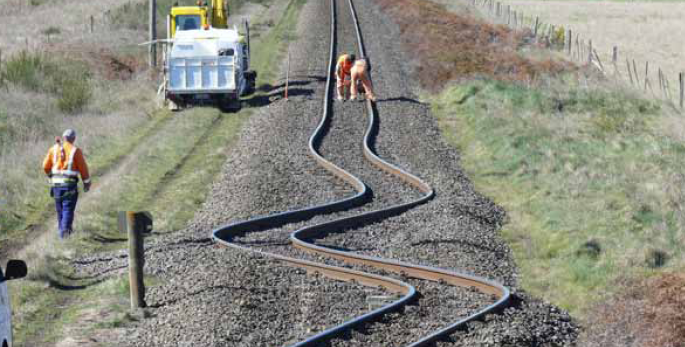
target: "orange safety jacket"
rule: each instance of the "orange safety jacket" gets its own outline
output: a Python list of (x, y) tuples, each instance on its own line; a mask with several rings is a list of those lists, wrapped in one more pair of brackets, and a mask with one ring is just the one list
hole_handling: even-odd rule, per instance
[(339, 57), (339, 58), (336, 65), (336, 77), (339, 79), (344, 79), (345, 77), (350, 75), (353, 64), (348, 54), (344, 54)]
[(87, 164), (81, 150), (74, 145), (68, 142), (54, 144), (48, 152), (43, 162), (43, 168), (46, 174), (50, 176), (52, 186), (77, 184), (79, 173), (84, 183), (90, 183), (90, 178)]

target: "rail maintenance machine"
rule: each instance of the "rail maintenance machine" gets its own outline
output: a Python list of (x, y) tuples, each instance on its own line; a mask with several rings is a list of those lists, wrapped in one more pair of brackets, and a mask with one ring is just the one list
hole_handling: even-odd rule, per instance
[(164, 77), (160, 90), (170, 110), (175, 110), (197, 104), (213, 104), (224, 110), (235, 110), (240, 108), (240, 97), (254, 93), (257, 74), (250, 69), (249, 23), (245, 20), (243, 33), (239, 32), (238, 27), (228, 28), (228, 11), (224, 0), (211, 0), (211, 8), (199, 1), (197, 6), (173, 6), (167, 20), (167, 37), (163, 56), (164, 66)]

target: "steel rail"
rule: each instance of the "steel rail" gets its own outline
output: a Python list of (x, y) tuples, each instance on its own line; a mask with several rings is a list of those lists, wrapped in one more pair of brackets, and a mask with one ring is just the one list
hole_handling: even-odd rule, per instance
[[(358, 325), (400, 308), (414, 298), (417, 290), (411, 285), (388, 277), (364, 273), (344, 268), (325, 265), (248, 248), (231, 242), (234, 238), (249, 232), (264, 230), (311, 218), (316, 215), (346, 210), (365, 203), (369, 200), (370, 194), (365, 184), (358, 178), (324, 158), (317, 150), (323, 138), (325, 129), (330, 123), (330, 101), (332, 94), (332, 78), (335, 60), (335, 52), (337, 37), (335, 0), (331, 0), (331, 37), (328, 72), (323, 103), (323, 113), (320, 123), (310, 138), (309, 150), (316, 162), (341, 179), (352, 185), (358, 192), (352, 196), (325, 204), (254, 218), (220, 227), (212, 232), (212, 237), (222, 245), (269, 256), (287, 263), (334, 279), (348, 281), (353, 280), (368, 286), (381, 286), (392, 292), (404, 294), (399, 300), (312, 336), (291, 346), (296, 347), (313, 346), (330, 339)], [(457, 273), (448, 270), (339, 251), (313, 244), (309, 240), (321, 237), (332, 232), (339, 232), (349, 228), (358, 227), (396, 215), (432, 199), (434, 195), (433, 189), (419, 178), (389, 163), (377, 156), (371, 148), (371, 139), (377, 130), (377, 118), (374, 105), (366, 100), (369, 123), (365, 134), (363, 147), (365, 158), (378, 167), (420, 190), (425, 195), (413, 201), (353, 216), (311, 226), (296, 231), (289, 236), (293, 245), (306, 251), (325, 255), (351, 263), (368, 265), (425, 280), (442, 281), (457, 286), (477, 288), (481, 292), (498, 296), (498, 301), (472, 315), (417, 341), (409, 346), (423, 346), (504, 305), (509, 298), (509, 290), (502, 285), (479, 277)], [(349, 0), (350, 9), (355, 25), (361, 56), (365, 56), (362, 38), (353, 1)]]
[[(366, 159), (382, 170), (396, 177), (420, 190), (424, 195), (416, 200), (346, 218), (301, 229), (291, 234), (291, 240), (296, 247), (314, 253), (328, 256), (352, 263), (367, 265), (402, 274), (406, 276), (433, 281), (442, 281), (456, 286), (467, 287), (474, 287), (483, 293), (497, 296), (497, 301), (473, 314), (427, 336), (407, 346), (412, 347), (425, 346), (461, 328), (471, 321), (479, 319), (485, 315), (502, 307), (508, 302), (510, 295), (509, 289), (498, 283), (476, 276), (464, 274), (434, 267), (416, 265), (403, 262), (341, 251), (313, 244), (307, 240), (319, 238), (333, 232), (339, 232), (347, 228), (362, 225), (402, 213), (416, 206), (427, 202), (434, 197), (434, 191), (429, 185), (419, 178), (392, 164), (379, 157), (371, 148), (372, 138), (377, 131), (377, 111), (373, 102), (366, 100), (368, 125), (363, 144), (363, 151)], [(353, 0), (348, 1), (357, 37), (359, 57), (366, 58), (366, 54), (358, 18)]]
[(331, 76), (334, 69), (334, 58), (337, 34), (335, 30), (336, 18), (335, 1), (331, 0), (330, 18), (331, 29), (328, 74), (323, 101), (323, 110), (320, 122), (310, 138), (309, 143), (309, 151), (317, 163), (325, 168), (336, 176), (352, 185), (357, 193), (344, 199), (320, 205), (263, 216), (229, 224), (218, 228), (212, 231), (212, 238), (221, 245), (267, 256), (306, 270), (311, 273), (319, 273), (328, 278), (345, 281), (355, 281), (363, 285), (374, 287), (382, 287), (391, 292), (403, 294), (400, 299), (390, 304), (379, 308), (334, 327), (323, 331), (303, 341), (299, 342), (289, 347), (299, 347), (310, 346), (330, 339), (360, 324), (371, 320), (398, 309), (416, 297), (416, 289), (407, 283), (388, 277), (365, 273), (345, 268), (332, 266), (284, 256), (277, 254), (251, 249), (232, 242), (234, 238), (249, 232), (259, 231), (277, 227), (287, 224), (307, 220), (317, 215), (343, 211), (366, 203), (370, 198), (370, 193), (365, 184), (358, 178), (324, 158), (317, 150), (325, 134), (325, 130), (330, 123)]

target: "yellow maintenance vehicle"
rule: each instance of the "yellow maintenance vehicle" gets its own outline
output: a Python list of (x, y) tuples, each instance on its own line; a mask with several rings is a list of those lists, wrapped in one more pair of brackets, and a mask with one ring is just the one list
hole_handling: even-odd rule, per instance
[(211, 0), (211, 9), (206, 2), (198, 1), (197, 6), (180, 6), (174, 5), (171, 10), (168, 20), (168, 26), (167, 31), (170, 38), (174, 38), (177, 31), (192, 30), (196, 30), (206, 28), (211, 25), (211, 27), (219, 29), (228, 29), (228, 7), (224, 0)]
[(242, 96), (247, 96), (255, 91), (257, 72), (250, 69), (249, 24), (246, 20), (242, 32), (234, 25), (232, 29), (228, 27), (228, 13), (225, 0), (211, 0), (211, 8), (199, 1), (197, 6), (173, 6), (167, 21), (168, 37), (164, 42), (166, 46), (163, 57), (164, 63), (164, 77), (159, 93), (164, 95), (164, 101), (170, 109), (176, 110), (195, 104), (214, 104), (223, 109), (231, 110), (240, 108)]

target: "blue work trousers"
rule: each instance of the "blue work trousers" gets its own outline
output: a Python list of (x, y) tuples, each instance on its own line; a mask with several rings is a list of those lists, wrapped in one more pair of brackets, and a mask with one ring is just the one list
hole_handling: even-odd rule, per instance
[(63, 239), (71, 234), (72, 228), (78, 197), (78, 191), (76, 186), (70, 186), (66, 187), (52, 187), (52, 194), (55, 200), (56, 211), (58, 219), (59, 237)]

